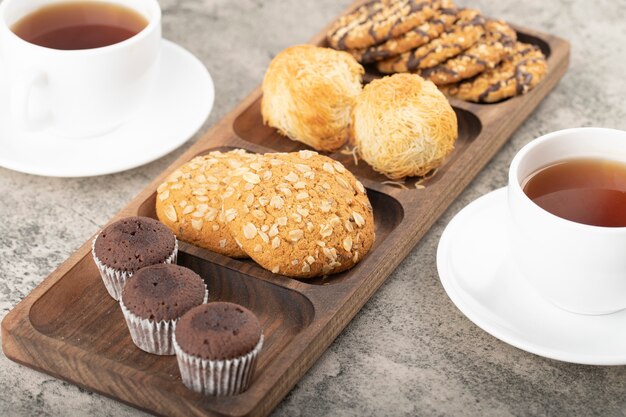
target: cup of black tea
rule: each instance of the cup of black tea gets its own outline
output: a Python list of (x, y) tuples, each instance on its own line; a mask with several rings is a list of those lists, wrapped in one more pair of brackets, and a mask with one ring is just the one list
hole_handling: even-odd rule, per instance
[(534, 140), (521, 149), (512, 161), (509, 172), (508, 202), (512, 256), (519, 271), (542, 296), (554, 304), (571, 312), (585, 314), (609, 314), (626, 308), (626, 132), (601, 128), (577, 128), (554, 132)]
[(4, 0), (0, 7), (0, 49), (6, 80), (10, 88), (10, 106), (14, 122), (21, 128), (29, 130), (50, 129), (58, 135), (70, 137), (86, 137), (101, 134), (114, 129), (133, 116), (152, 91), (158, 74), (161, 48), (161, 12), (157, 0)]

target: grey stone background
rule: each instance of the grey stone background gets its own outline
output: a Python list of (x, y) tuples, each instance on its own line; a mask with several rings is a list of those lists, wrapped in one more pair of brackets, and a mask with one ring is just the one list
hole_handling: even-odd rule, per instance
[[(505, 185), (507, 167), (515, 152), (534, 137), (557, 129), (581, 126), (599, 126), (626, 129), (626, 83), (626, 0), (537, 0), (517, 1), (458, 0), (461, 4), (482, 9), (485, 14), (567, 38), (572, 44), (571, 68), (561, 83), (437, 223), (275, 411), (276, 416), (416, 415), (421, 416), (463, 415), (474, 416), (544, 415), (549, 416), (625, 416), (626, 368), (578, 366), (541, 358), (504, 344), (476, 327), (455, 308), (440, 285), (435, 265), (435, 251), (442, 230), (455, 213), (478, 196)], [(0, 317), (4, 315), (196, 139), (156, 162), (127, 172), (97, 178), (61, 179), (37, 177), (0, 169)], [(271, 57), (289, 45), (305, 41), (348, 5), (349, 0), (162, 0), (164, 36), (186, 47), (206, 64), (217, 83), (216, 105), (202, 132), (216, 122), (260, 82)], [(144, 413), (16, 364), (0, 354), (0, 416), (136, 416)]]

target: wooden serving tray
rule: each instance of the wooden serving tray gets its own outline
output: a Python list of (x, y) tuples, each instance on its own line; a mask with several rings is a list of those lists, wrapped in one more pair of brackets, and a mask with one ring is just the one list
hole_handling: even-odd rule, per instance
[[(569, 58), (569, 44), (562, 39), (523, 28), (516, 28), (521, 40), (536, 44), (548, 55), (549, 71), (545, 79), (530, 93), (498, 104), (484, 105), (452, 100), (459, 121), (459, 137), (454, 152), (435, 176), (424, 182), (426, 189), (402, 189), (382, 183), (385, 179), (362, 162), (355, 166), (352, 157), (336, 153), (329, 155), (345, 164), (366, 186), (373, 206), (376, 226), (376, 242), (370, 253), (352, 270), (329, 278), (301, 281), (270, 273), (250, 261), (235, 260), (184, 243), (180, 245), (179, 263), (195, 270), (208, 282), (211, 300), (228, 300), (247, 306), (259, 316), (266, 339), (252, 384), (246, 393), (231, 397), (205, 397), (186, 389), (181, 382), (175, 357), (161, 357), (145, 353), (133, 345), (118, 305), (106, 292), (90, 254), (91, 238), (9, 313), (2, 323), (2, 344), (6, 356), (17, 362), (155, 414), (178, 416), (265, 416), (275, 407), (312, 365), (450, 204), (556, 85), (567, 69)], [(284, 138), (263, 124), (260, 112), (261, 91), (259, 87), (157, 178), (111, 221), (130, 215), (155, 216), (155, 190), (171, 171), (194, 156), (218, 149), (243, 148), (253, 152), (293, 151), (307, 147)], [(323, 45), (324, 30), (312, 39), (312, 43)]]

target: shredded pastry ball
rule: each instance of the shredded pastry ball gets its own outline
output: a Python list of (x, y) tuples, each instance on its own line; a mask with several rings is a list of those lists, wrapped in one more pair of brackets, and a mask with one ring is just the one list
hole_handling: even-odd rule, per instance
[(345, 142), (349, 133), (348, 126), (353, 105), (362, 88), (361, 80), (364, 69), (349, 53), (308, 45), (300, 45), (285, 49), (273, 59), (265, 75), (262, 87), (263, 93), (261, 108), (264, 122), (280, 131), (283, 135), (306, 144), (319, 151), (332, 151), (341, 147)]
[(416, 74), (396, 74), (372, 82), (366, 86), (357, 101), (352, 114), (352, 135), (360, 157), (377, 171), (394, 180), (412, 176), (423, 176), (440, 166), (453, 149), (458, 133), (456, 114), (445, 97), (432, 82), (425, 80)]

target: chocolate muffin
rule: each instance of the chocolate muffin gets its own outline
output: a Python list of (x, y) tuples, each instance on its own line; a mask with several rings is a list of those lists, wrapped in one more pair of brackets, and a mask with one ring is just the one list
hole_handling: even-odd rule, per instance
[(206, 285), (200, 276), (191, 270), (181, 266), (169, 264), (160, 264), (146, 267), (139, 270), (127, 281), (122, 293), (120, 304), (133, 341), (138, 347), (146, 352), (163, 355), (173, 355), (174, 351), (172, 343), (174, 330), (177, 322), (182, 315), (192, 308), (207, 302), (208, 296)]
[(92, 254), (108, 292), (114, 299), (119, 300), (122, 290), (127, 279), (140, 269), (149, 265), (176, 263), (178, 245), (175, 235), (164, 225), (158, 221), (147, 217), (127, 217), (111, 224), (102, 230), (93, 241)]
[(174, 342), (174, 346), (183, 382), (190, 389), (208, 395), (233, 395), (241, 393), (247, 389), (256, 365), (256, 360), (263, 344), (263, 336), (260, 324), (257, 318), (250, 310), (236, 304), (227, 302), (213, 302), (208, 304), (192, 308), (181, 318), (176, 327)]

